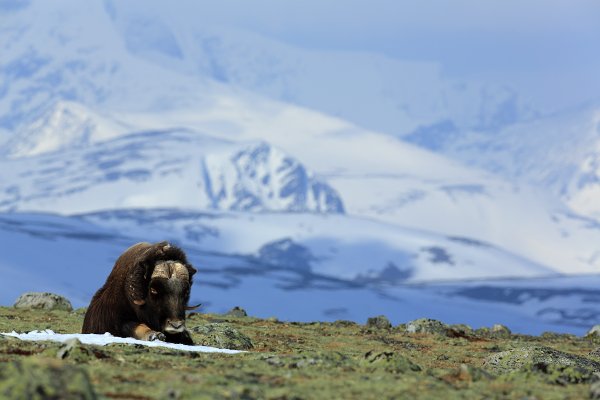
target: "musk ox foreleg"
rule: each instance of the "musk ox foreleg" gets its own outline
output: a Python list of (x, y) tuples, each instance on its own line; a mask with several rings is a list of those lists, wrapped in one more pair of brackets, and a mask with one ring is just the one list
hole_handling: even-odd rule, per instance
[(123, 325), (122, 333), (126, 337), (132, 337), (139, 340), (149, 341), (153, 341), (157, 340), (166, 341), (165, 335), (161, 332), (154, 331), (145, 324), (137, 322), (129, 322)]

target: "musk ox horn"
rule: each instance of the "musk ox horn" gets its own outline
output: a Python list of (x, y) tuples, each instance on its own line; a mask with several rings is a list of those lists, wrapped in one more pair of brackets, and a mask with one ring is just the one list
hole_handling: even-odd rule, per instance
[(176, 279), (178, 279), (188, 281), (189, 279), (189, 274), (188, 270), (183, 264), (179, 263), (175, 263), (173, 269), (173, 274)]
[(198, 304), (194, 306), (187, 306), (186, 305), (185, 310), (190, 311), (195, 310), (200, 307), (201, 307), (202, 304)]
[(170, 262), (166, 261), (168, 262), (162, 262), (157, 264), (155, 267), (151, 276), (151, 279), (158, 278), (160, 278), (169, 279), (171, 275), (170, 268)]
[(170, 261), (165, 261), (159, 263), (156, 265), (152, 274), (151, 279), (158, 278), (163, 278), (168, 279), (173, 278), (183, 280), (189, 280), (189, 276), (188, 269), (182, 264), (178, 262)]

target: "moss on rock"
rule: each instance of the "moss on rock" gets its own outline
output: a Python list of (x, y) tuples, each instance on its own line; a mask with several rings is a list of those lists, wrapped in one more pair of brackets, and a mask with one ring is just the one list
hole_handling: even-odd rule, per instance
[(411, 321), (406, 324), (405, 331), (408, 333), (426, 333), (431, 334), (446, 335), (448, 329), (448, 325), (437, 320), (425, 318), (415, 320)]
[(600, 372), (600, 363), (578, 355), (568, 353), (544, 346), (526, 346), (493, 354), (487, 357), (484, 364), (489, 370), (503, 374), (520, 371), (529, 371), (542, 373), (549, 376), (550, 381), (557, 383), (577, 383), (590, 381), (595, 372)]
[(10, 399), (33, 399), (37, 400), (56, 399), (96, 399), (95, 394), (86, 371), (76, 366), (64, 364), (60, 362), (46, 359), (33, 359), (21, 360), (6, 364), (0, 371), (0, 397)]
[(62, 296), (53, 293), (29, 292), (21, 295), (15, 302), (14, 307), (22, 309), (32, 309), (55, 310), (72, 311), (73, 309), (69, 300)]
[(248, 350), (254, 347), (250, 338), (231, 327), (227, 325), (218, 323), (210, 323), (191, 328), (194, 333), (193, 339), (197, 343), (205, 346), (241, 350)]
[(389, 329), (393, 326), (387, 317), (383, 315), (378, 315), (380, 316), (372, 317), (368, 318), (366, 325), (367, 327), (379, 329)]
[(97, 359), (110, 358), (107, 352), (100, 349), (99, 346), (87, 345), (82, 344), (78, 339), (71, 339), (66, 341), (56, 353), (56, 357), (59, 359), (69, 359), (77, 362), (82, 363)]

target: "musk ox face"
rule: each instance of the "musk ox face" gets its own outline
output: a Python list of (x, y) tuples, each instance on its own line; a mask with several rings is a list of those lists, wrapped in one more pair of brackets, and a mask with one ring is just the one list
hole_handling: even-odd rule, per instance
[(180, 333), (186, 330), (185, 323), (185, 313), (190, 295), (190, 277), (187, 269), (183, 264), (173, 261), (165, 261), (156, 265), (152, 274), (148, 288), (147, 295), (142, 310), (151, 329), (170, 334)]

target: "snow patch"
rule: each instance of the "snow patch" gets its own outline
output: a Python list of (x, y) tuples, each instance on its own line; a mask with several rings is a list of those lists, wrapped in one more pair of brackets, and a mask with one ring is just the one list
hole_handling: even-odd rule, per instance
[(85, 344), (104, 346), (112, 343), (124, 344), (141, 345), (149, 347), (163, 347), (176, 350), (196, 352), (217, 353), (235, 354), (243, 352), (238, 350), (221, 349), (207, 346), (194, 346), (179, 344), (169, 343), (161, 341), (145, 341), (129, 338), (115, 337), (108, 333), (102, 334), (60, 334), (50, 330), (45, 330), (41, 331), (33, 331), (25, 333), (18, 333), (14, 331), (10, 333), (0, 333), (2, 335), (13, 337), (27, 341), (46, 341), (65, 342), (72, 339), (76, 339)]

